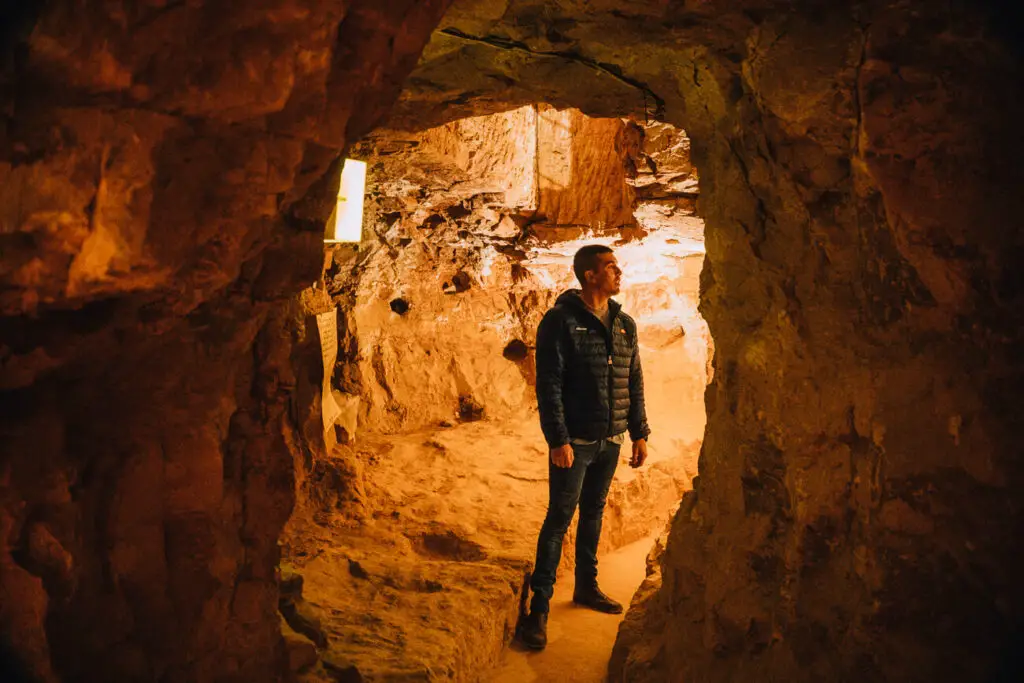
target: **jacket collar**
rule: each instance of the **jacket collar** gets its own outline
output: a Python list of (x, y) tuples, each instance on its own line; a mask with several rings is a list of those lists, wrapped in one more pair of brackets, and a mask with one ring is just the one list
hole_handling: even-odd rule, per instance
[[(591, 311), (586, 305), (581, 298), (582, 290), (578, 289), (569, 289), (561, 294), (556, 301), (556, 305), (563, 305), (571, 307), (595, 317)], [(613, 299), (609, 299), (608, 304), (611, 315), (611, 319), (613, 322), (621, 309), (621, 305)]]

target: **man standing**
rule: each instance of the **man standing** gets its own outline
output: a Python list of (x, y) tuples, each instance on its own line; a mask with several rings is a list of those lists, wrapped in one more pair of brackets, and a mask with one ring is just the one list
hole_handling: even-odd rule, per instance
[(632, 442), (631, 467), (640, 467), (646, 459), (649, 430), (646, 418), (636, 324), (611, 297), (619, 292), (622, 272), (610, 247), (589, 244), (576, 252), (572, 268), (583, 289), (565, 291), (542, 320), (537, 333), (537, 394), (542, 429), (549, 448), (549, 507), (539, 537), (535, 566), (531, 581), (532, 597), (530, 614), (523, 621), (519, 637), (526, 646), (539, 650), (546, 646), (547, 617), (564, 536), (578, 504), (580, 512), (576, 542), (576, 583), (573, 599), (574, 604), (611, 614), (622, 613), (623, 606), (600, 591), (597, 582), (597, 551), (606, 499), (627, 429)]

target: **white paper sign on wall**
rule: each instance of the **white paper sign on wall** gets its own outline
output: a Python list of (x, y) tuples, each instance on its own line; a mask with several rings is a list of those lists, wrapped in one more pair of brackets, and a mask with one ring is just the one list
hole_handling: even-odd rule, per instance
[(330, 448), (336, 443), (334, 425), (341, 412), (341, 408), (336, 401), (331, 389), (331, 380), (337, 358), (338, 349), (337, 326), (337, 316), (336, 309), (332, 308), (330, 311), (316, 315), (321, 345), (323, 365), (322, 402), (322, 413), (325, 441)]

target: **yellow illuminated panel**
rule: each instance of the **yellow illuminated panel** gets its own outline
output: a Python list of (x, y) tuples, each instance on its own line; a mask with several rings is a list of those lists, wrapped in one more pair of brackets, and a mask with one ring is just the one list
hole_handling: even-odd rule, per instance
[(346, 158), (344, 162), (336, 207), (329, 220), (325, 234), (325, 243), (359, 243), (361, 238), (366, 174), (366, 162)]

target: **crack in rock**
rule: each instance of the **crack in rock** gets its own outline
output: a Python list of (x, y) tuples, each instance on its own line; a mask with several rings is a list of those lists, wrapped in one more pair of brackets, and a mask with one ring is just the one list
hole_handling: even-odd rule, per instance
[(451, 27), (439, 30), (442, 34), (463, 40), (480, 43), (499, 49), (524, 52), (534, 56), (558, 58), (578, 63), (610, 76), (623, 83), (639, 90), (645, 95), (645, 114), (647, 109), (646, 98), (650, 97), (654, 103), (655, 109), (653, 118), (659, 120), (664, 117), (665, 109), (665, 100), (656, 94), (647, 84), (623, 74), (621, 68), (616, 65), (599, 61), (571, 51), (555, 51), (535, 50), (525, 43), (511, 39), (495, 36), (477, 36), (466, 33), (456, 28)]

